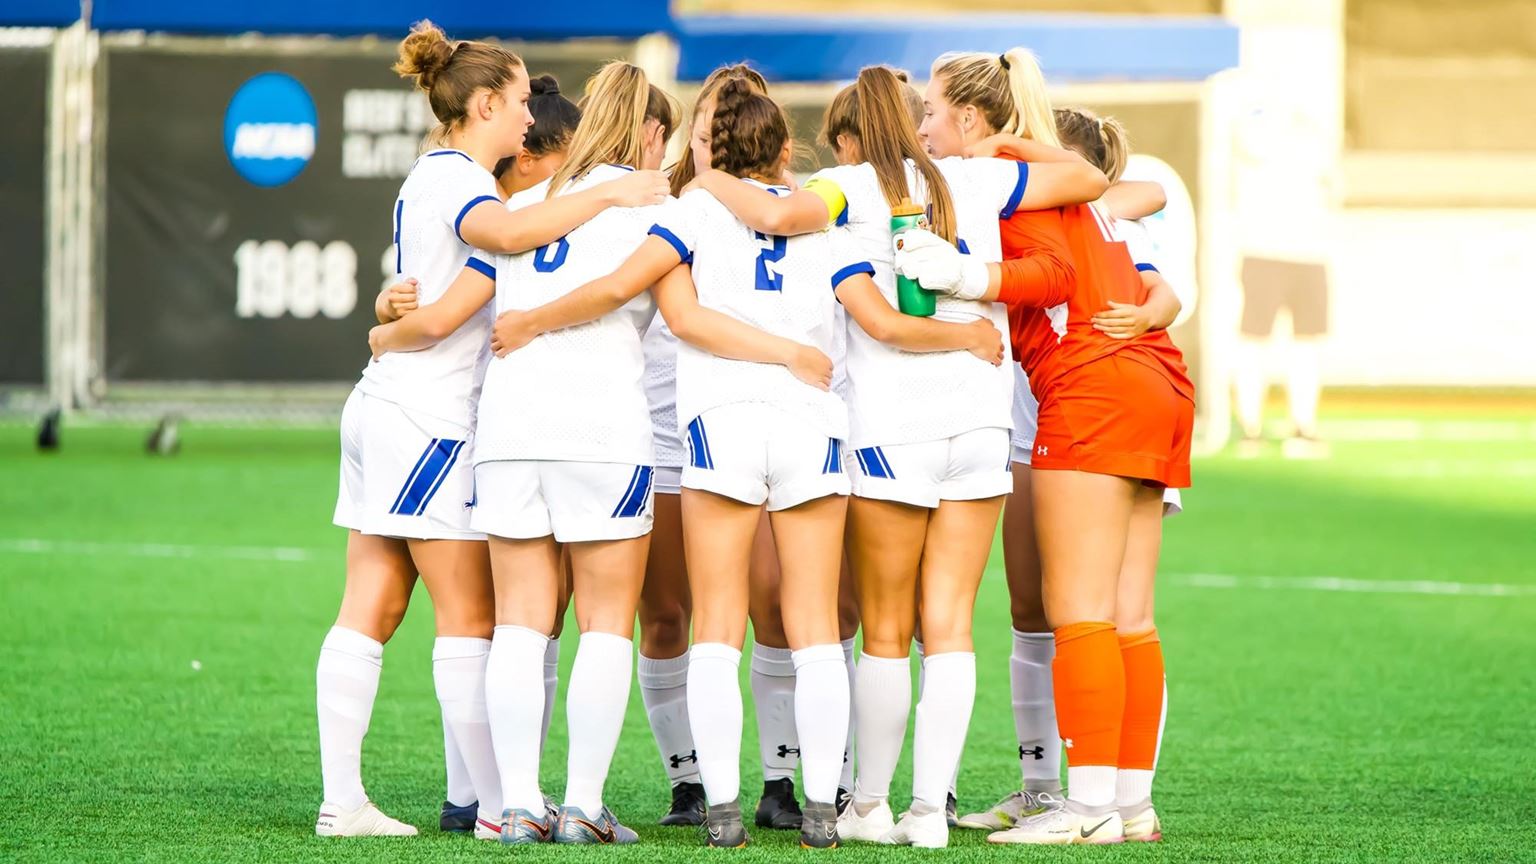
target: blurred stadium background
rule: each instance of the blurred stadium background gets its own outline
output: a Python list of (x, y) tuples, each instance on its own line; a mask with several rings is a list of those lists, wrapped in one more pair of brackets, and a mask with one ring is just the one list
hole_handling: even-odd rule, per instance
[[(414, 848), (320, 850), (307, 835), (318, 794), (310, 669), (340, 588), (341, 537), (328, 523), (335, 479), (335, 418), (364, 361), (373, 293), (387, 283), (391, 201), (432, 119), (423, 98), (388, 71), (395, 43), (414, 19), (431, 16), (457, 38), (500, 38), (571, 94), (603, 60), (630, 57), (685, 100), (716, 64), (746, 59), (765, 72), (808, 143), (833, 92), (868, 62), (904, 66), (921, 80), (939, 52), (1029, 46), (1039, 54), (1057, 100), (1120, 116), (1140, 157), (1134, 173), (1164, 180), (1171, 194), (1163, 232), (1170, 273), (1198, 284), (1198, 300), (1175, 331), (1200, 387), (1199, 458), (1187, 514), (1169, 524), (1163, 609), (1173, 703), (1163, 780), (1170, 842), (1125, 854), (1152, 860), (1534, 860), (1513, 828), (1536, 821), (1536, 761), (1528, 747), (1536, 631), (1536, 344), (1529, 312), (1536, 247), (1536, 4), (1515, 0), (839, 0), (596, 0), (528, 5), (479, 0), (213, 3), (178, 0), (18, 0), (0, 5), (0, 259), (6, 268), (0, 347), (0, 685), (0, 802), (0, 857), (85, 859), (463, 858), (495, 851), (439, 839)], [(430, 825), (440, 792), (440, 743), (426, 657), (431, 618), (418, 608), (397, 640), (369, 747), (369, 787), (412, 822)], [(982, 681), (962, 779), (962, 799), (996, 799), (1010, 782), (1005, 593), (997, 560), (977, 612)], [(1234, 381), (1322, 386), (1321, 448), (1242, 447)], [(622, 815), (649, 825), (664, 785), (636, 700), (610, 788)], [(146, 458), (143, 437), (166, 414), (183, 419), (179, 459)], [(686, 861), (693, 840), (650, 830), (638, 854)], [(62, 452), (35, 453), (35, 424), (52, 408), (63, 411)], [(1266, 413), (1271, 438), (1295, 432), (1282, 401)], [(956, 860), (992, 856), (969, 837)], [(752, 857), (789, 852), (770, 838)], [(545, 775), (562, 765), (557, 733)]]

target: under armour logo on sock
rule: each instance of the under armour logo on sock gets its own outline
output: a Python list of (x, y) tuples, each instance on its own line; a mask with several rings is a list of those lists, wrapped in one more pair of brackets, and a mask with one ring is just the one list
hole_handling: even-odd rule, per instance
[(790, 747), (782, 744), (777, 747), (777, 754), (779, 758), (786, 758), (792, 754), (798, 757), (800, 754), (800, 749), (797, 747)]
[(1020, 744), (1018, 751), (1021, 760), (1028, 755), (1033, 757), (1036, 761), (1040, 761), (1044, 759), (1044, 750), (1043, 746), (1037, 746), (1031, 749), (1027, 749)]
[(676, 769), (680, 767), (683, 762), (690, 762), (696, 764), (698, 761), (696, 753), (696, 749), (685, 755), (672, 755), (668, 757), (671, 768)]

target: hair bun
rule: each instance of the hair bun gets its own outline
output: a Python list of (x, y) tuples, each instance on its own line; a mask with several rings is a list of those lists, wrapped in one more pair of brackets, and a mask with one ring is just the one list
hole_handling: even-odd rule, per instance
[(440, 74), (448, 65), (453, 55), (454, 45), (449, 42), (443, 30), (426, 18), (414, 24), (408, 36), (400, 43), (398, 63), (392, 68), (403, 77), (415, 77), (420, 88), (430, 91)]
[(552, 75), (545, 74), (530, 79), (530, 96), (557, 95), (561, 92), (556, 78)]

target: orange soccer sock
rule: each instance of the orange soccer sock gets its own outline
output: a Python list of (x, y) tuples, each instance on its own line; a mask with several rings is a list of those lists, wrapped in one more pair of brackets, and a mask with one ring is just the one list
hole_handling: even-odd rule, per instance
[(1119, 768), (1151, 771), (1155, 766), (1161, 735), (1164, 712), (1165, 682), (1164, 660), (1156, 628), (1139, 633), (1119, 635), (1119, 643), (1125, 677), (1125, 701), (1119, 749)]
[(1118, 762), (1122, 719), (1125, 707), (1125, 676), (1120, 649), (1113, 624), (1106, 622), (1079, 622), (1055, 629), (1056, 653), (1053, 663), (1053, 680), (1059, 730), (1065, 744), (1069, 768), (1092, 766), (1116, 766)]

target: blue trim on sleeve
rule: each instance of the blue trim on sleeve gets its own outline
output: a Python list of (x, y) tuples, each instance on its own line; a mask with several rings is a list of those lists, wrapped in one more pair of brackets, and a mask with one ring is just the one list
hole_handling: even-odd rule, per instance
[(465, 266), (493, 280), (496, 280), (496, 271), (493, 266), (483, 261), (472, 256), (467, 261)]
[(971, 254), (968, 245), (963, 238), (956, 237), (956, 247), (959, 252), (964, 255), (968, 255)]
[(650, 228), (648, 234), (659, 237), (667, 241), (678, 255), (682, 263), (692, 263), (692, 254), (684, 243), (671, 231), (660, 224), (656, 224)]
[(849, 220), (849, 208), (845, 201), (844, 206), (835, 219), (834, 225), (839, 227), (847, 225)]
[(999, 219), (1009, 219), (1015, 214), (1021, 202), (1028, 183), (1029, 173), (1029, 163), (1021, 161), (1017, 163), (1018, 176), (1015, 187), (1007, 203), (999, 215)]
[(479, 204), (487, 201), (499, 203), (499, 199), (493, 196), (487, 195), (483, 195), (475, 198), (466, 203), (460, 211), (454, 221), (454, 231), (460, 242), (466, 242), (460, 232), (462, 222), (470, 211)]
[(1155, 265), (1148, 263), (1139, 263), (1135, 265), (1138, 272), (1160, 272)]
[(453, 149), (442, 149), (427, 153), (425, 156), (432, 157), (446, 155), (457, 155), (474, 164), (473, 158), (461, 151)]
[(874, 275), (875, 270), (869, 262), (858, 262), (844, 267), (837, 271), (831, 278), (831, 285), (834, 291), (847, 279), (859, 274)]

